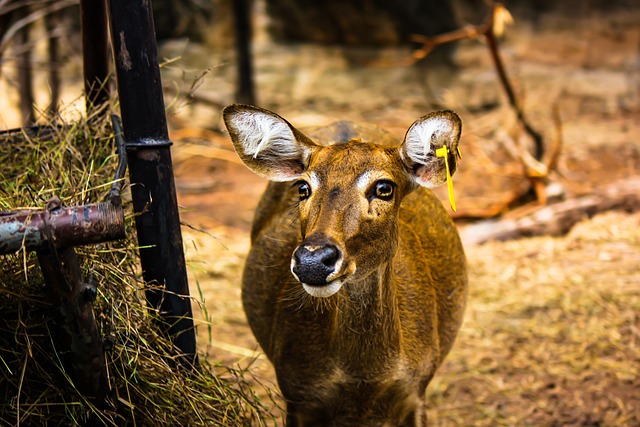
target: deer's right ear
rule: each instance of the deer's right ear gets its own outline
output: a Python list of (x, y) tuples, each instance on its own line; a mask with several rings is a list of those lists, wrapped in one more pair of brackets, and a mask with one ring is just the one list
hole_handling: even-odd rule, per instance
[(258, 175), (272, 181), (289, 181), (298, 178), (306, 169), (309, 157), (316, 145), (284, 119), (273, 112), (253, 106), (235, 104), (226, 107), (223, 111), (223, 118), (232, 140), (235, 149), (241, 159), (249, 169)]
[(412, 175), (418, 184), (428, 188), (434, 188), (446, 182), (447, 178), (447, 172), (444, 158), (438, 156), (437, 150), (446, 146), (446, 153), (451, 175), (455, 173), (459, 156), (458, 146), (462, 127), (461, 121), (458, 115), (451, 111), (436, 111), (422, 117), (412, 124), (407, 133), (400, 151), (403, 160), (408, 169), (412, 171)]

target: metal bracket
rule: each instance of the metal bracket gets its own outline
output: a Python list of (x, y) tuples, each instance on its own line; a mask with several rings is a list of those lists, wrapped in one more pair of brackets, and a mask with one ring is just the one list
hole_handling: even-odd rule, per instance
[(164, 139), (157, 139), (146, 138), (124, 143), (127, 149), (135, 149), (154, 148), (152, 149), (163, 147), (169, 147), (173, 145), (172, 141)]

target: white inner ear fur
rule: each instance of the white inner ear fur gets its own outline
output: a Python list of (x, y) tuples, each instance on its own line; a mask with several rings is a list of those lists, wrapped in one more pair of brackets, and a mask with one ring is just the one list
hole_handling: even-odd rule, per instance
[(239, 140), (246, 155), (255, 158), (259, 155), (266, 160), (291, 159), (300, 157), (301, 148), (297, 142), (291, 129), (287, 123), (274, 116), (258, 112), (239, 112), (232, 117), (232, 121), (239, 138)]
[(437, 116), (415, 122), (408, 131), (406, 136), (403, 150), (412, 161), (424, 165), (428, 165), (430, 161), (434, 161), (433, 157), (428, 157), (428, 153), (434, 153), (436, 149), (447, 143), (452, 136), (454, 130), (454, 126), (449, 119)]

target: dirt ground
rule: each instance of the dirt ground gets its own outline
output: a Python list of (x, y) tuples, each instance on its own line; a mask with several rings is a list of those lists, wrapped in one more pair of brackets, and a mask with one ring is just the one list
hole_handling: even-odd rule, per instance
[[(566, 236), (534, 238), (467, 246), (471, 286), (466, 320), (453, 351), (428, 390), (430, 424), (437, 426), (640, 426), (640, 212), (609, 212), (580, 222)], [(338, 119), (373, 122), (401, 136), (414, 119), (437, 107), (453, 108), (462, 116), (464, 127), (462, 142), (463, 162), (455, 179), (458, 208), (474, 210), (495, 206), (525, 184), (519, 163), (506, 154), (499, 138), (501, 129), (508, 129), (515, 123), (495, 76), (485, 45), (477, 41), (463, 42), (454, 59), (457, 68), (430, 66), (419, 68), (366, 66), (366, 61), (402, 59), (408, 52), (400, 49), (374, 50), (311, 46), (280, 46), (262, 40), (255, 48), (258, 92), (262, 105), (275, 110), (297, 126), (325, 124)], [(551, 117), (552, 105), (557, 104), (562, 118), (563, 147), (559, 171), (551, 177), (571, 199), (592, 192), (605, 185), (640, 174), (640, 33), (638, 12), (590, 19), (578, 24), (555, 17), (544, 18), (535, 29), (525, 23), (516, 26), (503, 43), (503, 56), (529, 118), (549, 142), (555, 135)], [(252, 174), (230, 154), (231, 144), (221, 128), (220, 107), (233, 98), (233, 58), (226, 53), (204, 57), (197, 47), (176, 43), (164, 45), (164, 55), (181, 59), (164, 68), (165, 80), (180, 85), (197, 77), (203, 68), (211, 69), (197, 84), (200, 101), (190, 105), (176, 97), (171, 117), (178, 190), (184, 221), (205, 232), (184, 228), (194, 295), (202, 294), (203, 304), (200, 343), (213, 361), (250, 368), (266, 387), (276, 390), (272, 368), (262, 355), (246, 323), (240, 300), (240, 280), (253, 210), (266, 183)]]
[[(613, 212), (582, 220), (566, 236), (533, 238), (466, 246), (470, 270), (470, 292), (466, 317), (455, 347), (429, 387), (429, 419), (432, 426), (640, 426), (640, 212)], [(436, 108), (455, 109), (463, 119), (462, 162), (454, 179), (458, 209), (477, 212), (501, 204), (525, 185), (520, 164), (506, 152), (501, 137), (516, 122), (498, 83), (486, 46), (480, 41), (462, 42), (450, 66), (427, 64), (423, 67), (371, 66), (371, 62), (404, 60), (410, 52), (405, 49), (365, 49), (273, 44), (260, 31), (254, 50), (259, 104), (279, 113), (298, 127), (327, 124), (337, 120), (373, 122), (401, 137), (414, 120)], [(251, 174), (237, 159), (221, 124), (221, 108), (233, 101), (234, 59), (231, 51), (176, 41), (161, 45), (161, 55), (168, 60), (163, 67), (179, 201), (181, 208), (192, 295), (201, 302), (197, 311), (199, 344), (211, 361), (250, 369), (258, 393), (267, 396), (267, 389), (277, 392), (273, 371), (250, 332), (241, 306), (240, 287), (244, 258), (249, 248), (248, 234), (255, 206), (267, 182)], [(562, 121), (562, 152), (558, 170), (550, 180), (562, 187), (566, 200), (591, 193), (606, 185), (640, 175), (640, 26), (640, 9), (622, 13), (576, 17), (541, 16), (535, 25), (518, 19), (501, 45), (506, 66), (529, 119), (549, 143), (555, 136), (551, 109), (557, 104)], [(4, 110), (0, 121), (11, 126), (16, 118)], [(523, 215), (531, 206), (505, 214), (509, 216)], [(11, 87), (0, 87), (8, 100)], [(462, 232), (470, 222), (457, 223)], [(446, 205), (446, 193), (436, 191)]]

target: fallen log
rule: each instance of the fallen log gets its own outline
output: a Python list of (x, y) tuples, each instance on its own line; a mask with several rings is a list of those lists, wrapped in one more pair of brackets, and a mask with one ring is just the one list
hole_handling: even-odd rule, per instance
[(579, 221), (590, 218), (599, 213), (611, 210), (620, 210), (631, 212), (640, 210), (640, 175), (629, 178), (623, 179), (595, 191), (591, 194), (542, 207), (531, 212), (523, 217), (512, 219), (498, 219), (486, 220), (461, 228), (460, 232), (463, 243), (467, 245), (480, 244), (490, 241), (501, 241), (526, 237), (545, 235), (557, 236), (565, 234)]

